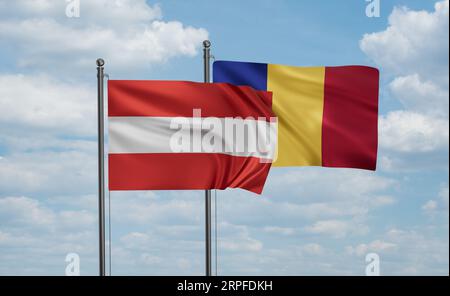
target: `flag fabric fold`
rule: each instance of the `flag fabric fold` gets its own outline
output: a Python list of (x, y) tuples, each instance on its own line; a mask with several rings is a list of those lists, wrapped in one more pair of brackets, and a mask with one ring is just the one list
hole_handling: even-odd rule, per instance
[(250, 86), (258, 90), (272, 91), (273, 95), (272, 105), (274, 112), (278, 118), (278, 135), (277, 158), (273, 166), (315, 166), (357, 168), (371, 170), (376, 170), (378, 138), (378, 101), (379, 73), (377, 69), (364, 66), (319, 67), (297, 67), (271, 64), (224, 61), (216, 61), (213, 65), (213, 81), (216, 82)]
[(180, 81), (160, 81), (108, 80), (109, 176), (109, 190), (158, 190), (242, 188), (257, 193), (261, 193), (270, 168), (276, 144), (276, 123), (272, 107), (271, 93), (266, 91), (258, 91), (246, 86), (234, 86), (226, 83), (210, 84)]

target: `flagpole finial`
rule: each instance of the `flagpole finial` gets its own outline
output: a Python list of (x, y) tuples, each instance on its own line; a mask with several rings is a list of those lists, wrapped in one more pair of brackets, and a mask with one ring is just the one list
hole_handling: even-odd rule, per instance
[(204, 48), (210, 48), (211, 44), (212, 43), (208, 40), (204, 40), (203, 43)]
[(99, 67), (105, 66), (104, 65), (105, 63), (103, 59), (102, 58), (98, 58), (96, 61), (96, 65)]

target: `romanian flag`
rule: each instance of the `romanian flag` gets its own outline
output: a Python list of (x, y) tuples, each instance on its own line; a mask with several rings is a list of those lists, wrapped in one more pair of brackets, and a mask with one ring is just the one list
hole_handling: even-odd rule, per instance
[(269, 91), (273, 93), (272, 108), (278, 119), (278, 135), (277, 158), (273, 166), (315, 166), (357, 168), (371, 170), (376, 170), (377, 148), (378, 133), (377, 135), (379, 74), (378, 69), (362, 66), (322, 67), (299, 67), (271, 64), (222, 61), (216, 61), (213, 66), (213, 81), (250, 86), (258, 90)]

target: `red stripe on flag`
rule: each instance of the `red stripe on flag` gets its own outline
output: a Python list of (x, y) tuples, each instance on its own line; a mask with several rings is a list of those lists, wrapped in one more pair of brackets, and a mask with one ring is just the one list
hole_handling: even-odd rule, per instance
[(195, 189), (224, 189), (228, 187), (245, 189), (257, 193), (261, 193), (271, 165), (270, 163), (261, 163), (259, 158), (234, 156), (224, 154), (192, 153), (152, 153), (148, 154), (109, 154), (109, 190), (172, 190)]
[(330, 167), (348, 167), (375, 170), (376, 166), (378, 138), (378, 97), (379, 71), (374, 68), (358, 66), (349, 66), (345, 67), (327, 67), (325, 74), (324, 110), (322, 132), (322, 158), (323, 166)]
[(224, 83), (215, 83), (211, 84), (179, 81), (150, 81), (128, 80), (109, 80), (108, 85), (108, 116), (130, 116), (193, 117), (193, 109), (201, 109), (201, 117), (240, 117), (244, 118), (251, 117), (255, 118), (264, 117), (268, 120), (275, 115), (271, 112), (272, 96), (270, 92), (258, 91), (246, 86), (236, 86)]

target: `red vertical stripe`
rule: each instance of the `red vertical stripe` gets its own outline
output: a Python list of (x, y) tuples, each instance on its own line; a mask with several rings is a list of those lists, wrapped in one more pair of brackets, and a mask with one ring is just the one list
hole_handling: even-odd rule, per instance
[(345, 167), (375, 170), (376, 166), (378, 134), (377, 127), (378, 123), (378, 103), (379, 73), (377, 69), (359, 66), (349, 66), (345, 67), (327, 67), (325, 74), (324, 110), (322, 132), (322, 158), (323, 166), (330, 167)]

